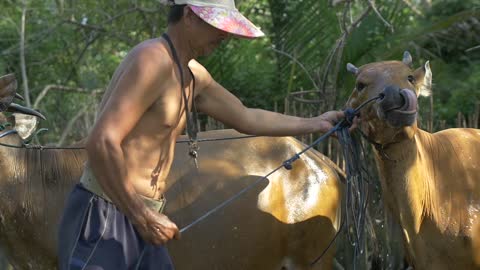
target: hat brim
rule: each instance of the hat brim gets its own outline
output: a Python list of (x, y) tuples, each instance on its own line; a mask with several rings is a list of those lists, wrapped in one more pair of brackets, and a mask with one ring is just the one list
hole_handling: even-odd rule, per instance
[(251, 39), (265, 36), (265, 34), (256, 26), (245, 17), (236, 9), (228, 9), (217, 7), (211, 7), (197, 6), (189, 5), (192, 11), (203, 20), (212, 26), (223, 31), (230, 33), (239, 37), (247, 38)]

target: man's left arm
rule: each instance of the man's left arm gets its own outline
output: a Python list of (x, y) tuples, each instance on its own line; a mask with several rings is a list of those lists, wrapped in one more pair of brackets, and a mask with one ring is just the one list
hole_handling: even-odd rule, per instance
[(311, 118), (304, 118), (285, 115), (260, 109), (248, 108), (243, 105), (241, 101), (210, 77), (196, 98), (196, 105), (199, 110), (214, 118), (239, 131), (246, 134), (273, 136), (291, 136), (319, 132), (325, 133), (332, 128), (335, 123), (339, 121), (344, 117), (344, 113), (340, 111), (333, 111), (327, 112), (319, 116)]

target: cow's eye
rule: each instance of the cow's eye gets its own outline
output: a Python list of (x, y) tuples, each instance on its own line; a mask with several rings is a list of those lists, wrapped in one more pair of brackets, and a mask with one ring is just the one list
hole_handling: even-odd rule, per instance
[(356, 87), (357, 91), (362, 91), (366, 86), (365, 84), (361, 82), (357, 82)]
[(411, 84), (415, 84), (415, 79), (413, 75), (409, 75), (408, 78), (408, 80)]

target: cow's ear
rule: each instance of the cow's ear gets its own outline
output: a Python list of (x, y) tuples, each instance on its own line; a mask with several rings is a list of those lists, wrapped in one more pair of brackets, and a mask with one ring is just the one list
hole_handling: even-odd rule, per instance
[(430, 67), (429, 61), (427, 61), (424, 66), (419, 68), (415, 70), (413, 75), (415, 79), (417, 92), (417, 96), (430, 96), (432, 92), (432, 73)]
[(36, 116), (29, 115), (20, 113), (13, 113), (14, 119), (15, 117), (14, 124), (14, 128), (18, 133), (23, 140), (24, 138), (24, 140), (28, 138), (33, 134), (37, 127), (39, 121), (38, 120)]

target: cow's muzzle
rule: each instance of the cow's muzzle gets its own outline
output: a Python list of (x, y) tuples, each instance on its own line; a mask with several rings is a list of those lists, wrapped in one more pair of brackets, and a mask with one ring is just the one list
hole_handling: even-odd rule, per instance
[(388, 124), (394, 127), (401, 127), (408, 126), (412, 125), (415, 121), (417, 116), (417, 97), (415, 93), (411, 90), (407, 89), (401, 89), (396, 86), (387, 86), (381, 94), (382, 98), (378, 101), (379, 106), (378, 109), (378, 113), (379, 117), (387, 121)]

